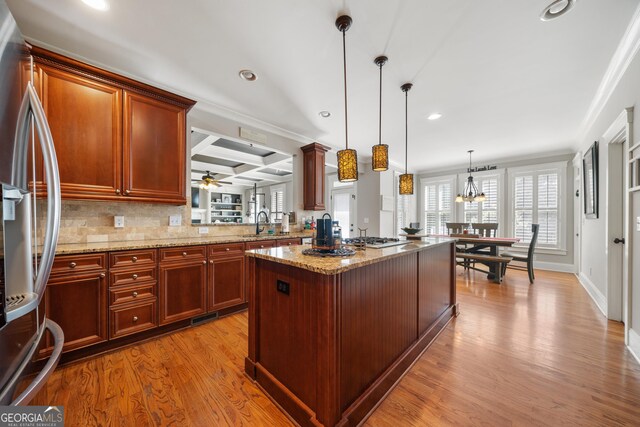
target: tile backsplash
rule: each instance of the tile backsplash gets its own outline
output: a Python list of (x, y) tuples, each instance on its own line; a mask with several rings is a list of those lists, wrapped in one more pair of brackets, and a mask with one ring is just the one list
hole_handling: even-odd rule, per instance
[[(187, 206), (179, 206), (126, 202), (103, 202), (63, 200), (59, 240), (60, 244), (78, 243), (107, 242), (172, 238), (203, 237), (250, 234), (255, 230), (255, 225), (238, 226), (222, 225), (208, 225), (208, 234), (199, 235), (198, 228), (191, 225), (191, 209)], [(170, 215), (181, 215), (182, 219), (180, 226), (169, 226), (169, 219)], [(46, 203), (42, 200), (38, 205), (38, 215), (41, 219), (40, 224), (46, 215)], [(114, 228), (114, 218), (117, 214), (124, 216), (124, 228)]]

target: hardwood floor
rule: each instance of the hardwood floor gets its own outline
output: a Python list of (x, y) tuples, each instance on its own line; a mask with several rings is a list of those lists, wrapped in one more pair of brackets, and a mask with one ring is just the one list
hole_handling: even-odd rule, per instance
[[(510, 271), (501, 286), (489, 281), (480, 273), (464, 273), (459, 268), (457, 287), (461, 313), (422, 356), (366, 422), (366, 426), (485, 425), (640, 425), (640, 366), (623, 346), (623, 325), (605, 320), (573, 275), (538, 271), (535, 285), (529, 286), (526, 273)], [(66, 426), (225, 425), (291, 425), (288, 418), (242, 373), (247, 342), (247, 315), (242, 313), (78, 363), (59, 368), (32, 404), (65, 405)]]

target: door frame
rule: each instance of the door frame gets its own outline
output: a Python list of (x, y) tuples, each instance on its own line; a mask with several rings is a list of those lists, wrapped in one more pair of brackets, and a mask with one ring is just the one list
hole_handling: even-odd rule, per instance
[(581, 269), (581, 262), (582, 226), (582, 199), (583, 195), (582, 186), (582, 152), (577, 152), (572, 160), (574, 176), (573, 189), (574, 201), (573, 205), (574, 213), (574, 234), (573, 238), (574, 246), (574, 273), (579, 276)]
[[(629, 256), (629, 249), (632, 244), (631, 240), (631, 202), (629, 193), (628, 158), (628, 150), (629, 144), (633, 139), (633, 106), (623, 110), (603, 135), (602, 140), (607, 149), (605, 246), (607, 261), (606, 265), (607, 289), (607, 318), (624, 322), (625, 336), (625, 343), (628, 343), (629, 322), (631, 318), (631, 280)], [(621, 233), (627, 243), (622, 246), (622, 251), (612, 250), (614, 238), (619, 237)], [(622, 225), (622, 233), (619, 232), (620, 225)], [(622, 264), (622, 273), (618, 270)], [(622, 224), (618, 221), (622, 217)]]
[[(355, 183), (351, 185), (332, 188), (330, 192), (330, 214), (333, 219), (334, 213), (334, 193), (346, 193), (350, 195), (349, 201), (350, 217), (350, 224), (347, 225), (349, 229), (349, 238), (357, 237), (358, 233), (354, 230), (357, 228), (357, 205), (356, 200), (357, 188)], [(344, 230), (344, 226), (341, 224), (342, 229)], [(343, 234), (344, 237), (344, 231)]]

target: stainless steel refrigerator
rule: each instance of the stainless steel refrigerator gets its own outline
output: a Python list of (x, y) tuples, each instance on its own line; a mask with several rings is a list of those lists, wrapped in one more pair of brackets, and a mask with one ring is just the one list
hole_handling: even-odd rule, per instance
[[(0, 0), (0, 181), (2, 196), (0, 208), (2, 244), (0, 248), (0, 405), (24, 405), (30, 401), (56, 367), (61, 353), (64, 336), (59, 326), (38, 312), (52, 265), (58, 236), (60, 216), (60, 189), (57, 163), (53, 142), (43, 109), (33, 85), (33, 65), (28, 48), (4, 0)], [(36, 212), (35, 191), (29, 191), (35, 181), (35, 164), (32, 153), (36, 153), (36, 140), (44, 163), (44, 180), (47, 186), (46, 217)], [(38, 345), (47, 329), (55, 341), (53, 353), (39, 372), (33, 372), (38, 365), (33, 363)], [(29, 374), (36, 374), (25, 390), (16, 387)], [(44, 224), (38, 225), (39, 217)]]

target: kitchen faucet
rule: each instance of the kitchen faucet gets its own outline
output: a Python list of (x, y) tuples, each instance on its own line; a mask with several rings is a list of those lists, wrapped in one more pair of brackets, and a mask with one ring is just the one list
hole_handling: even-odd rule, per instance
[(260, 216), (263, 215), (264, 215), (267, 224), (271, 223), (270, 222), (269, 218), (266, 212), (261, 210), (257, 215), (256, 218), (256, 235), (259, 235), (262, 230), (263, 232), (264, 228), (259, 228), (259, 224)]

